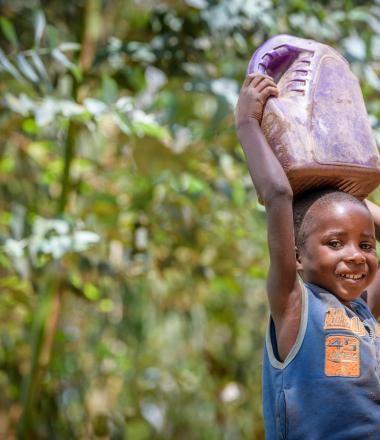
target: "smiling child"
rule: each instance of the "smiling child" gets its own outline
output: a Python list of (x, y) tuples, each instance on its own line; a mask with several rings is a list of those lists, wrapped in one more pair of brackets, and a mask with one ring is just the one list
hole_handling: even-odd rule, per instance
[(267, 291), (271, 315), (265, 345), (263, 371), (263, 411), (267, 439), (326, 440), (380, 439), (380, 327), (375, 319), (380, 309), (380, 277), (378, 273), (374, 218), (377, 228), (380, 224), (379, 207), (370, 203), (366, 203), (349, 194), (329, 189), (316, 190), (303, 195), (294, 200), (292, 190), (283, 170), (264, 137), (260, 124), (265, 103), (269, 97), (278, 95), (277, 86), (271, 77), (260, 74), (252, 74), (247, 77), (242, 87), (236, 111), (236, 126), (255, 188), (266, 209), (270, 265), (267, 282)]

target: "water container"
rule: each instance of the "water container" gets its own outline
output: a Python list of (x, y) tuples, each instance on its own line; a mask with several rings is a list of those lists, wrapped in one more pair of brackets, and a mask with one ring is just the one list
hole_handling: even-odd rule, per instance
[(261, 126), (269, 144), (275, 153), (287, 175), (295, 196), (313, 187), (333, 187), (350, 193), (360, 198), (365, 198), (380, 183), (380, 163), (378, 150), (370, 125), (360, 87), (358, 81), (351, 71), (347, 62), (338, 52), (328, 46), (314, 41), (286, 35), (279, 35), (270, 39), (255, 51), (248, 66), (248, 73), (258, 72), (265, 73), (273, 77), (278, 86), (280, 96), (268, 99), (264, 112)]

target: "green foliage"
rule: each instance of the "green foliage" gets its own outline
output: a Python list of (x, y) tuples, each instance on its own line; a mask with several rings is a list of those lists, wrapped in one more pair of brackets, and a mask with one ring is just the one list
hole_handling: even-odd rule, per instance
[(34, 439), (110, 438), (115, 439), (263, 439), (260, 394), (261, 359), (267, 312), (264, 288), (267, 265), (265, 212), (257, 202), (233, 128), (233, 111), (247, 64), (254, 49), (274, 33), (288, 33), (318, 39), (336, 47), (349, 60), (361, 83), (375, 133), (380, 141), (379, 115), (380, 69), (380, 6), (379, 2), (229, 1), (186, 0), (182, 2), (118, 0), (24, 1), (2, 1), (0, 11), (1, 138), (0, 143), (0, 238), (3, 251), (0, 255), (0, 437)]

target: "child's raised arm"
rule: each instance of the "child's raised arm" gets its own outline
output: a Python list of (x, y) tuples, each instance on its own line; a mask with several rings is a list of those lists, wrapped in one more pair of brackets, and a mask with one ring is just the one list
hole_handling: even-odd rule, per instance
[[(378, 318), (380, 315), (380, 269), (378, 269), (376, 276), (374, 280), (367, 289), (367, 303), (369, 308), (375, 317)], [(373, 218), (374, 219), (376, 240), (380, 242), (380, 207), (372, 202), (365, 200), (367, 206), (370, 211)]]
[(268, 144), (260, 127), (261, 120), (265, 103), (270, 96), (278, 96), (277, 86), (271, 77), (260, 74), (251, 74), (245, 79), (240, 94), (236, 111), (236, 125), (238, 136), (244, 150), (250, 174), (257, 192), (265, 206), (267, 215), (268, 242), (270, 257), (270, 267), (267, 285), (268, 295), (271, 312), (275, 324), (278, 346), (281, 359), (287, 355), (295, 341), (299, 324), (301, 309), (301, 289), (297, 282), (295, 245), (293, 224), (292, 201), (293, 194), (288, 180), (280, 164)]

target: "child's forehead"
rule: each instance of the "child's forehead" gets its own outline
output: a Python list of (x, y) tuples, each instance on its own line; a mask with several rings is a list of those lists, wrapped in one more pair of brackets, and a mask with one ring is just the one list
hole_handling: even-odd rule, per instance
[(364, 204), (358, 203), (354, 203), (349, 200), (330, 200), (329, 203), (324, 203), (320, 201), (316, 201), (309, 210), (305, 219), (309, 223), (315, 225), (322, 225), (327, 224), (331, 226), (335, 224), (341, 228), (352, 226), (353, 222), (353, 219), (358, 220), (365, 225), (372, 225), (373, 220), (368, 210)]
[(369, 212), (365, 205), (358, 201), (354, 202), (348, 199), (334, 200), (330, 200), (326, 201), (322, 199), (318, 199), (320, 200), (316, 200), (309, 211), (310, 215), (317, 217), (323, 217), (327, 216), (330, 217), (337, 213), (361, 212), (365, 217)]

